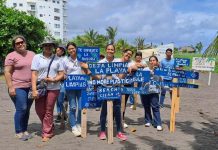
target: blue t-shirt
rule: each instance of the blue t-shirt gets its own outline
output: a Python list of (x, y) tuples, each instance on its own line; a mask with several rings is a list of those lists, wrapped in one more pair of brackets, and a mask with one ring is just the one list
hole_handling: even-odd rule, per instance
[[(168, 68), (172, 69), (175, 68), (175, 60), (172, 58), (169, 60), (165, 58), (163, 59), (162, 59), (160, 64), (161, 68)], [(166, 76), (162, 79), (167, 80), (172, 80), (172, 77), (166, 77)]]

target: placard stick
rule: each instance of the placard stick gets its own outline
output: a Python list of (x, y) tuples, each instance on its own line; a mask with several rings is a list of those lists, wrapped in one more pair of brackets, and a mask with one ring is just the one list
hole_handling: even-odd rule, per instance
[[(172, 91), (172, 95), (171, 110), (170, 125), (170, 132), (174, 132), (175, 130), (175, 112), (176, 114), (175, 109), (176, 105), (177, 95), (176, 88), (173, 88)], [(175, 81), (175, 80), (176, 79), (172, 80)]]
[(210, 86), (211, 80), (211, 70), (209, 73), (208, 86)]
[[(137, 94), (133, 94), (134, 100), (134, 104), (132, 109), (135, 110), (136, 110), (136, 106), (138, 103), (138, 98)], [(134, 87), (138, 87), (138, 83), (136, 82), (134, 82)]]
[(121, 121), (122, 127), (124, 130), (123, 124), (124, 126), (124, 121), (123, 114), (125, 110), (125, 95), (122, 95), (121, 102)]
[(107, 101), (107, 113), (108, 119), (107, 117), (108, 122), (107, 123), (108, 127), (107, 130), (108, 140), (108, 144), (112, 144), (113, 142), (113, 101)]
[(82, 131), (81, 136), (82, 138), (86, 138), (87, 136), (87, 109), (82, 109), (81, 120), (82, 118), (81, 123), (81, 133)]
[(177, 96), (176, 101), (177, 101), (175, 111), (177, 114), (179, 112), (180, 104), (180, 88), (179, 87), (177, 88), (176, 89)]

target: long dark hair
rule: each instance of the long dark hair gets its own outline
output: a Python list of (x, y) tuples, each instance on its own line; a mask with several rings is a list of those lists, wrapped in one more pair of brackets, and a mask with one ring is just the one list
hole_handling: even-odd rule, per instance
[(77, 48), (76, 44), (73, 42), (68, 42), (66, 48), (69, 49), (67, 48), (71, 45), (75, 47), (76, 48)]

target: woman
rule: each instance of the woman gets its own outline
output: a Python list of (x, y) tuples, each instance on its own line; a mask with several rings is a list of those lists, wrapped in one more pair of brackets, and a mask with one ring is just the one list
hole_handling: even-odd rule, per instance
[[(69, 117), (70, 125), (72, 129), (72, 133), (77, 137), (81, 136), (81, 91), (83, 90), (66, 90), (67, 100), (68, 98), (69, 104)], [(77, 58), (77, 47), (75, 43), (71, 42), (70, 41), (67, 45), (67, 48), (69, 56), (65, 59), (64, 59), (63, 63), (65, 72), (67, 75), (71, 75), (75, 74), (76, 75), (80, 75), (86, 73), (86, 70), (83, 70), (82, 67), (84, 63), (78, 61)], [(77, 112), (77, 116), (76, 114)]]
[[(114, 101), (113, 102), (113, 109), (115, 117), (116, 123), (117, 133), (116, 137), (124, 141), (128, 139), (127, 138), (121, 131), (121, 105), (120, 100), (116, 100)], [(102, 104), (101, 112), (100, 117), (100, 122), (101, 130), (99, 135), (99, 139), (101, 140), (105, 140), (106, 138), (106, 126), (107, 108), (107, 101), (103, 101)], [(102, 60), (99, 61), (99, 63), (105, 63), (116, 62), (120, 62), (120, 60), (114, 58), (115, 50), (115, 49), (114, 45), (110, 44), (109, 43), (106, 47), (106, 57)], [(99, 79), (103, 79), (108, 77), (105, 75), (101, 75), (103, 76), (96, 76), (95, 78)], [(119, 79), (119, 77), (115, 75), (112, 75), (112, 78), (115, 79)]]
[[(64, 102), (66, 94), (66, 92), (64, 86), (64, 78), (60, 83), (60, 91), (59, 95), (57, 99), (57, 104), (56, 102), (58, 116), (57, 117), (55, 121), (56, 123), (57, 121), (57, 123), (61, 121), (62, 116), (64, 116), (64, 120), (66, 120), (65, 112), (64, 107)], [(56, 55), (62, 59), (62, 62), (65, 58), (66, 52), (65, 46), (60, 45), (60, 47), (59, 45), (56, 49)]]
[[(153, 112), (153, 124), (157, 129), (157, 131), (161, 131), (163, 130), (161, 120), (160, 113), (159, 102), (159, 98), (160, 88), (156, 85), (148, 85), (148, 94), (142, 95), (141, 96), (142, 105), (143, 105), (145, 113), (145, 126), (148, 127), (151, 125), (152, 121), (151, 108)], [(153, 75), (154, 68), (158, 67), (159, 66), (158, 59), (156, 56), (151, 56), (149, 59), (149, 67), (147, 67), (143, 70), (150, 70), (152, 75), (151, 80), (153, 80), (158, 81), (162, 79), (158, 76)]]
[(31, 136), (27, 131), (29, 117), (31, 105), (32, 105), (32, 100), (28, 99), (28, 94), (31, 84), (31, 63), (33, 58), (35, 54), (34, 52), (26, 50), (26, 40), (23, 36), (19, 35), (14, 37), (12, 41), (12, 45), (14, 49), (14, 51), (10, 53), (6, 56), (5, 63), (5, 70), (4, 72), (6, 81), (8, 88), (9, 94), (14, 104), (16, 110), (15, 112), (14, 119), (14, 123), (15, 127), (16, 137), (22, 140), (27, 140), (32, 137)]
[[(49, 39), (45, 39), (45, 40), (42, 44), (42, 46), (43, 52), (34, 56), (32, 63), (31, 69), (32, 71), (32, 83), (33, 99), (37, 99), (35, 101), (35, 106), (36, 112), (42, 124), (42, 140), (43, 142), (47, 142), (48, 140), (54, 136), (54, 131), (53, 116), (54, 106), (57, 98), (59, 94), (60, 86), (60, 82), (63, 78), (64, 75), (62, 62), (60, 58), (56, 56), (53, 52), (55, 45), (55, 43)], [(36, 86), (37, 81), (40, 81), (43, 80), (47, 83), (47, 95), (40, 97), (39, 96), (37, 91)], [(48, 67), (51, 62), (50, 70), (48, 73)], [(52, 58), (53, 59), (52, 63), (51, 63)]]
[[(133, 54), (133, 51), (131, 49), (127, 49), (123, 51), (123, 55), (121, 59), (121, 62), (128, 62), (128, 67), (130, 67), (134, 65), (134, 62), (131, 60), (130, 60)], [(129, 94), (125, 94), (124, 97), (125, 95), (125, 99), (124, 106), (121, 107), (123, 107), (122, 110), (123, 127), (125, 128), (129, 127), (128, 126), (124, 120), (125, 118), (125, 113), (127, 101), (129, 97)], [(126, 87), (132, 87), (132, 84), (125, 84), (127, 85), (123, 85)], [(127, 74), (126, 78), (128, 78), (130, 75), (131, 74)]]

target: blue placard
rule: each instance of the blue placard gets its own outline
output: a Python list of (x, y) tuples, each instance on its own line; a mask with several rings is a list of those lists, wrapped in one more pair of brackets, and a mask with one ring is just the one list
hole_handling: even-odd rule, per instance
[(148, 82), (149, 81), (151, 76), (150, 75), (150, 71), (140, 70), (139, 70), (134, 73), (127, 76), (126, 79), (134, 80), (132, 81), (134, 82)]
[(199, 79), (199, 73), (197, 72), (182, 70), (178, 70), (166, 68), (156, 68), (154, 71), (154, 73), (155, 75), (164, 76), (178, 78), (182, 78), (195, 79)]
[(121, 91), (120, 87), (98, 87), (97, 90), (97, 99), (100, 100), (120, 100), (121, 98)]
[(164, 86), (174, 87), (178, 87), (189, 88), (198, 88), (199, 86), (194, 84), (184, 83), (180, 83), (166, 82), (162, 82), (161, 84)]
[(82, 90), (82, 108), (96, 108), (101, 107), (101, 101), (98, 101), (97, 98), (97, 93), (94, 91), (90, 91)]
[(186, 58), (175, 58), (175, 66), (177, 67), (186, 66), (190, 66), (190, 59)]
[(90, 78), (86, 75), (68, 75), (66, 80), (64, 81), (64, 85), (66, 90), (74, 89), (77, 90), (82, 89), (86, 89), (87, 85), (88, 85), (87, 82), (87, 80)]
[(88, 66), (90, 70), (93, 75), (102, 74), (112, 74), (127, 73), (128, 67), (127, 69), (128, 63), (126, 62), (114, 62), (110, 63), (89, 63)]
[(178, 83), (187, 83), (187, 81), (188, 83), (187, 78), (178, 78)]
[(112, 85), (127, 84), (131, 84), (135, 82), (148, 82), (150, 79), (150, 71), (138, 71), (132, 75), (128, 76), (124, 79), (108, 79), (94, 80), (88, 81), (88, 84), (91, 85)]
[(98, 47), (77, 47), (77, 57), (78, 61), (85, 62), (95, 62), (99, 61), (100, 57), (100, 48)]
[(121, 87), (121, 94), (148, 94), (148, 87)]

